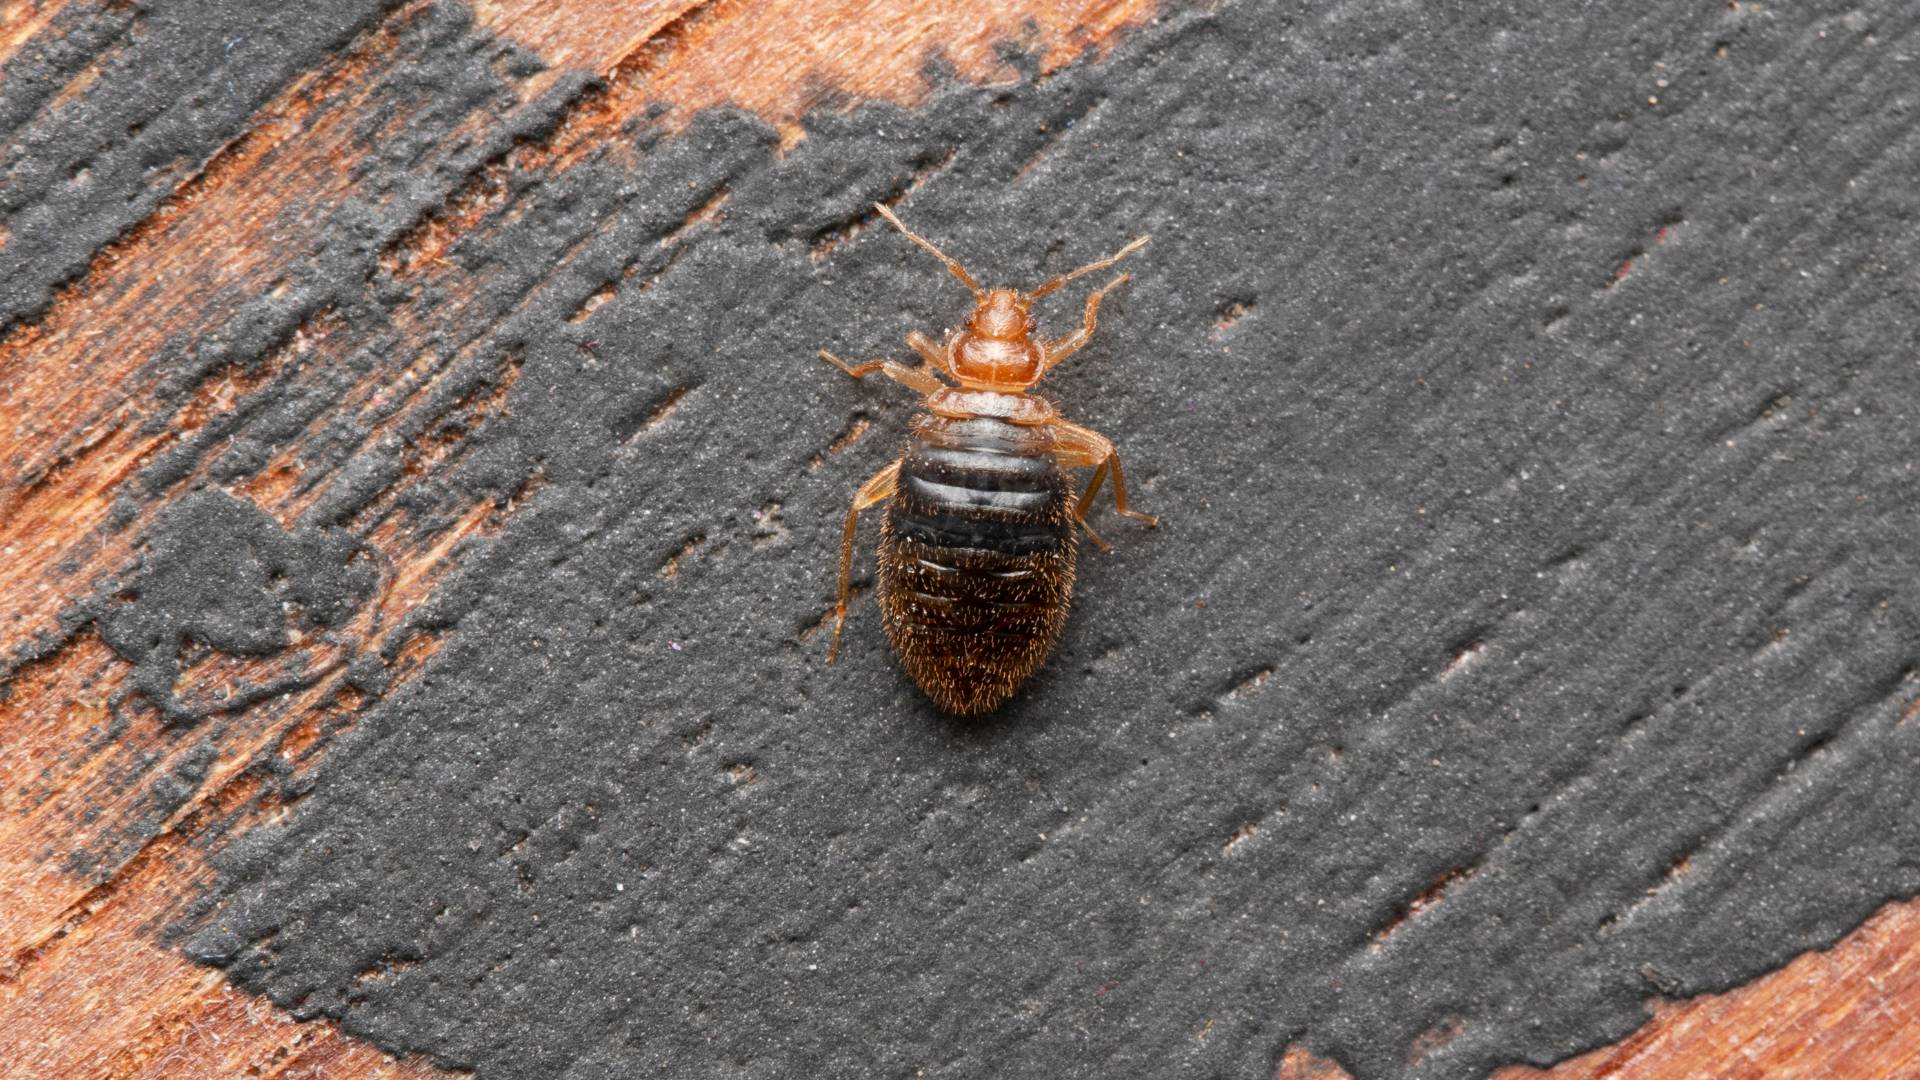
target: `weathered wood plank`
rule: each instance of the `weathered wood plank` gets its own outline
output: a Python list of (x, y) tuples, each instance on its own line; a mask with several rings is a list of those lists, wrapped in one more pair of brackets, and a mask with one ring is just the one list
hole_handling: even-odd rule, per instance
[(681, 123), (704, 107), (729, 106), (749, 109), (779, 128), (788, 143), (803, 136), (798, 120), (809, 108), (883, 100), (911, 107), (933, 88), (926, 69), (932, 58), (960, 79), (988, 84), (1024, 77), (1009, 61), (1007, 46), (1017, 47), (1036, 71), (1046, 73), (1102, 47), (1114, 36), (1152, 16), (1158, 5), (1154, 0), (993, 0), (985, 3), (950, 0), (911, 4), (850, 0), (824, 5), (795, 0), (749, 3), (742, 0), (626, 0), (585, 10), (577, 3), (539, 4), (482, 3), (477, 9), (482, 22), (531, 48), (554, 64), (604, 73), (613, 84), (609, 103), (616, 113), (631, 113), (630, 100), (666, 105), (668, 123)]
[[(1494, 1080), (1769, 1080), (1882, 1080), (1913, 1075), (1920, 1067), (1920, 1046), (1909, 1035), (1920, 1020), (1920, 903), (1891, 904), (1831, 949), (1802, 955), (1780, 971), (1724, 994), (1653, 1003), (1655, 1018), (1619, 1044), (1591, 1052), (1544, 1070), (1517, 1066), (1499, 1070)], [(1275, 1080), (1348, 1080), (1349, 1074), (1338, 1065), (1294, 1047), (1287, 1054)], [(1429, 1052), (1445, 1044), (1442, 1038), (1419, 1049)]]
[[(297, 305), (270, 357), (205, 364), (182, 397), (153, 357), (220, 332), (260, 301), (287, 296), (290, 271), (323, 247), (369, 171), (370, 132), (399, 130), (435, 102), (394, 83), (429, 12), (416, 2), (261, 110), (250, 130), (189, 176), (152, 216), (101, 253), (46, 315), (16, 325), (0, 344), (0, 455), (15, 478), (0, 498), (0, 651), (40, 655), (10, 672), (0, 704), (0, 868), (10, 895), (0, 914), (0, 1029), (41, 1035), (0, 1067), (3, 1076), (423, 1076), (435, 1071), (420, 1062), (396, 1062), (320, 1023), (298, 1024), (159, 943), (160, 930), (208, 880), (207, 855), (245, 830), (283, 815), (330, 742), (350, 729), (367, 696), (348, 679), (355, 665), (378, 664), (389, 691), (416, 671), (435, 645), (431, 635), (381, 636), (429, 596), (466, 546), (496, 530), (518, 501), (475, 503), (426, 527), (396, 508), (409, 491), (459, 460), (462, 439), (502, 406), (514, 369), (463, 370), (465, 326), (491, 322), (472, 306), (486, 280), (446, 257), (448, 248), (483, 218), (513, 212), (503, 176), (514, 168), (566, 166), (598, 151), (600, 141), (666, 96), (641, 87), (640, 73), (700, 55), (683, 40), (719, 25), (711, 16), (681, 21), (693, 5), (483, 4), (480, 21), (546, 49), (551, 68), (518, 79), (514, 104), (474, 112), (438, 133), (439, 154), (455, 156), (553, 89), (569, 68), (612, 73), (612, 88), (577, 99), (558, 133), (464, 165), (468, 180), (381, 253), (381, 267), (415, 296), (386, 329), (354, 326), (329, 303)], [(182, 494), (207, 486), (220, 453), (195, 439), (301, 387), (330, 401), (263, 465), (224, 484), (289, 531), (325, 496), (342, 462), (313, 460), (308, 443), (333, 423), (357, 423), (363, 445), (400, 437), (412, 446), (392, 487), (364, 501), (351, 523), (385, 567), (378, 596), (320, 638), (258, 660), (206, 652), (181, 667), (169, 690), (204, 723), (174, 727), (140, 697), (125, 661), (84, 628), (49, 651), (31, 645), (59, 637), (54, 618), (101, 580), (127, 572), (160, 515)], [(770, 119), (788, 121), (820, 95), (822, 85), (802, 63), (758, 81)], [(874, 30), (853, 10), (840, 20), (895, 57), (914, 56), (955, 17)], [(286, 693), (236, 709), (220, 699), (291, 668), (301, 672)], [(190, 794), (158, 811), (131, 775), (180, 774)], [(58, 4), (5, 24), (8, 55), (51, 26)], [(1050, 43), (1058, 63), (1120, 25), (1108, 12), (1071, 43)], [(142, 490), (143, 471), (172, 452), (186, 465), (156, 490)], [(381, 361), (344, 384), (330, 376), (366, 348), (381, 348)], [(895, 95), (926, 86), (917, 70), (881, 66)], [(683, 113), (718, 101), (698, 94), (710, 72), (682, 81)], [(1025, 16), (1008, 3), (997, 21), (976, 28), (983, 42)], [(97, 67), (62, 92), (66, 101), (92, 91)], [(463, 379), (474, 385), (449, 406), (435, 392)]]
[(1920, 1043), (1911, 1037), (1920, 1021), (1920, 903), (1890, 904), (1832, 949), (1802, 955), (1782, 970), (1725, 994), (1655, 1005), (1656, 1018), (1621, 1044), (1592, 1052), (1544, 1071), (1515, 1068), (1497, 1074), (1500, 1080), (1546, 1077), (1555, 1080), (1602, 1080), (1606, 1078), (1715, 1076), (1734, 1080), (1907, 1077), (1920, 1072)]
[[(10, 886), (1, 922), (0, 1028), (48, 1036), (5, 1075), (172, 1076), (260, 1070), (259, 1075), (429, 1075), (426, 1065), (389, 1061), (324, 1024), (294, 1025), (158, 943), (159, 929), (206, 880), (206, 851), (286, 811), (298, 786), (262, 773), (262, 757), (280, 756), (296, 781), (351, 724), (366, 695), (346, 677), (356, 661), (382, 667), (389, 688), (405, 681), (437, 644), (430, 633), (392, 633), (461, 559), (464, 545), (500, 527), (526, 493), (445, 507), (429, 522), (405, 508), (406, 495), (458, 465), (462, 438), (501, 410), (516, 369), (486, 360), (489, 272), (449, 257), (463, 234), (515, 211), (514, 170), (563, 171), (606, 151), (611, 135), (664, 102), (670, 124), (717, 103), (754, 109), (792, 141), (807, 108), (876, 98), (912, 106), (930, 89), (922, 70), (931, 47), (964, 78), (986, 82), (1016, 77), (997, 45), (1015, 40), (1047, 69), (1087, 53), (1151, 13), (1150, 3), (942, 5), (659, 2), (480, 3), (477, 26), (524, 44), (551, 66), (504, 81), (512, 97), (444, 124), (427, 153), (445, 165), (435, 193), (380, 252), (380, 268), (411, 295), (382, 327), (355, 326), (328, 297), (287, 306), (279, 344), (266, 361), (209, 359), (182, 393), (150, 360), (223, 330), (260, 300), (298, 291), (287, 275), (326, 243), (369, 171), (370, 142), (410, 125), (433, 105), (384, 80), (405, 61), (407, 34), (429, 15), (417, 2), (262, 109), (252, 129), (184, 180), (160, 211), (104, 251), (45, 316), (15, 327), (0, 346), (0, 460), (24, 480), (0, 496), (0, 655), (57, 641), (10, 675), (0, 711), (0, 869)], [(333, 421), (350, 421), (363, 445), (401, 440), (403, 469), (342, 518), (387, 568), (349, 620), (266, 658), (197, 656), (179, 667), (174, 704), (215, 723), (186, 732), (138, 701), (131, 669), (93, 632), (58, 625), (60, 612), (136, 563), (140, 545), (170, 505), (214, 478), (220, 451), (196, 437), (295, 387), (329, 399), (263, 466), (235, 476), (228, 487), (290, 534), (330, 493), (345, 461), (308, 455), (309, 443)], [(1661, 1007), (1659, 1017), (1626, 1043), (1556, 1067), (1549, 1076), (1813, 1075), (1900, 1076), (1916, 1052), (1896, 1036), (1920, 1011), (1920, 906), (1892, 906), (1838, 946), (1731, 994)], [(473, 150), (532, 110), (571, 73), (606, 75), (607, 87), (573, 95), (548, 133), (495, 152)], [(123, 780), (134, 769), (183, 775), (191, 793), (160, 814)], [(16, 50), (48, 28), (57, 4), (0, 25), (0, 48)], [(280, 677), (297, 667), (286, 693), (231, 709), (218, 696)], [(157, 461), (184, 448), (182, 469), (152, 491), (138, 488)], [(1281, 1076), (1338, 1075), (1294, 1053)], [(724, 193), (694, 204), (689, 223), (722, 211)], [(343, 383), (331, 377), (371, 351), (378, 359)]]

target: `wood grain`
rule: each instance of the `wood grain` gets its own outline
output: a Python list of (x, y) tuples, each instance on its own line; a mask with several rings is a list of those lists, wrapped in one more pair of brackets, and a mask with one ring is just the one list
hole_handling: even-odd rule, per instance
[(812, 107), (882, 101), (911, 107), (932, 91), (929, 64), (945, 68), (955, 77), (976, 83), (1015, 82), (1024, 76), (1010, 57), (1018, 52), (1042, 74), (1100, 49), (1123, 30), (1152, 16), (1158, 0), (939, 0), (910, 4), (873, 0), (842, 0), (829, 4), (798, 0), (622, 0), (588, 9), (579, 3), (533, 4), (483, 0), (476, 8), (483, 23), (528, 46), (556, 65), (604, 73), (612, 83), (609, 104), (616, 112), (632, 112), (634, 102), (665, 104), (667, 123), (681, 123), (703, 108), (727, 105), (752, 110), (777, 127), (788, 144), (803, 136), (799, 118)]
[(1830, 950), (1804, 954), (1777, 972), (1728, 993), (1675, 1002), (1655, 1001), (1653, 1020), (1625, 1041), (1542, 1070), (1514, 1068), (1497, 1073), (1499, 1080), (1601, 1080), (1632, 1077), (1709, 1076), (1737, 1080), (1769, 1078), (1893, 1078), (1920, 1075), (1920, 1041), (1912, 1036), (1920, 1026), (1920, 903), (1889, 904)]
[[(37, 1034), (0, 1059), (1, 1077), (424, 1076), (441, 1072), (423, 1061), (397, 1061), (345, 1036), (331, 1023), (297, 1023), (160, 943), (161, 933), (210, 880), (209, 854), (291, 809), (286, 775), (269, 784), (260, 762), (278, 758), (296, 779), (310, 771), (370, 702), (345, 679), (351, 664), (379, 663), (398, 686), (438, 647), (432, 634), (394, 635), (400, 614), (423, 602), (472, 544), (498, 528), (532, 490), (474, 504), (433, 528), (400, 508), (404, 495), (460, 461), (464, 437), (501, 412), (518, 369), (471, 370), (489, 323), (473, 305), (489, 279), (445, 257), (457, 238), (514, 209), (503, 176), (513, 169), (566, 169), (659, 99), (641, 80), (704, 52), (708, 39), (741, 49), (769, 28), (710, 5), (483, 4), (480, 23), (528, 38), (554, 65), (516, 86), (522, 107), (549, 91), (569, 66), (612, 75), (605, 87), (578, 98), (554, 134), (477, 165), (466, 183), (383, 253), (380, 269), (411, 292), (392, 320), (397, 342), (323, 309), (304, 319), (263, 363), (232, 362), (203, 376), (184, 401), (167, 398), (148, 360), (173, 340), (207, 337), (239, 316), (252, 298), (284, 292), (291, 268), (325, 243), (329, 226), (357, 193), (350, 179), (368, 152), (367, 131), (403, 124), (432, 102), (395, 94), (389, 76), (405, 65), (404, 38), (428, 5), (415, 2), (261, 110), (249, 131), (183, 177), (161, 209), (103, 251), (43, 318), (16, 326), (0, 344), (0, 458), (15, 479), (0, 500), (0, 655), (57, 634), (58, 612), (134, 564), (141, 539), (175, 498), (207, 485), (218, 452), (194, 453), (191, 467), (122, 522), (112, 515), (141, 470), (262, 399), (318, 386), (371, 345), (381, 358), (265, 466), (227, 488), (290, 530), (325, 494), (337, 468), (307, 454), (306, 440), (337, 420), (357, 422), (368, 445), (407, 434), (402, 476), (348, 522), (387, 567), (380, 590), (347, 625), (266, 660), (205, 654), (183, 669), (172, 691), (205, 714), (194, 727), (170, 726), (129, 692), (127, 665), (87, 628), (10, 674), (0, 709), (0, 870), (9, 886), (0, 917), (0, 1030)], [(855, 9), (836, 21), (898, 61), (952, 30), (958, 4), (941, 17), (875, 28)], [(772, 120), (790, 121), (828, 86), (797, 61), (753, 83)], [(156, 821), (137, 776), (178, 774), (210, 744), (215, 752), (189, 799)], [(219, 706), (232, 687), (291, 668), (301, 673), (294, 690), (238, 709)], [(0, 26), (8, 53), (49, 29), (60, 5), (50, 4)], [(861, 66), (904, 101), (927, 87), (911, 64)], [(677, 84), (685, 110), (711, 103), (709, 69), (694, 68)], [(1003, 4), (998, 21), (972, 23), (979, 43), (1020, 26), (1020, 5)], [(444, 154), (485, 135), (480, 114), (443, 134)], [(1083, 33), (1076, 44), (1047, 43), (1049, 62), (1061, 62), (1098, 39)], [(442, 389), (461, 378), (475, 385), (446, 409)], [(978, 68), (997, 66), (983, 45), (959, 54)], [(1103, 29), (1119, 26), (1110, 9), (1089, 4)], [(845, 39), (820, 36), (815, 45), (841, 49)]]
[[(1920, 1041), (1912, 1037), (1920, 1022), (1920, 902), (1889, 904), (1829, 950), (1803, 954), (1781, 970), (1729, 992), (1680, 1001), (1651, 1000), (1653, 1019), (1624, 1041), (1543, 1069), (1516, 1066), (1496, 1071), (1494, 1080), (1892, 1080), (1920, 1075)], [(1288, 1048), (1275, 1080), (1349, 1080), (1349, 1074), (1334, 1062), (1297, 1047)], [(1441, 1044), (1410, 1048), (1410, 1058), (1444, 1050)]]
[[(260, 762), (277, 757), (296, 779), (309, 773), (372, 701), (345, 678), (351, 664), (377, 664), (397, 686), (420, 670), (438, 638), (397, 628), (533, 491), (470, 502), (431, 522), (406, 509), (406, 494), (459, 464), (465, 436), (501, 414), (518, 368), (510, 361), (476, 367), (492, 332), (478, 300), (495, 281), (446, 257), (459, 238), (513, 213), (513, 171), (559, 173), (608, 148), (624, 125), (650, 117), (671, 127), (714, 104), (752, 109), (793, 143), (806, 110), (877, 100), (912, 107), (945, 75), (987, 84), (1023, 77), (1014, 57), (1042, 73), (1099, 51), (1155, 10), (1151, 0), (993, 0), (987, 3), (769, 0), (479, 0), (477, 27), (528, 47), (549, 66), (517, 82), (505, 113), (476, 113), (447, 130), (433, 153), (465, 176), (380, 256), (381, 271), (407, 294), (386, 328), (358, 327), (327, 306), (301, 319), (263, 363), (233, 361), (204, 374), (184, 399), (166, 394), (148, 360), (175, 340), (208, 337), (240, 316), (250, 300), (279, 293), (353, 199), (370, 132), (410, 123), (431, 104), (395, 89), (409, 27), (429, 13), (419, 0), (281, 93), (211, 161), (178, 163), (179, 184), (162, 208), (100, 253), (44, 317), (16, 326), (0, 344), (0, 461), (15, 480), (0, 493), (0, 657), (51, 638), (59, 646), (7, 675), (0, 705), (0, 866), (9, 894), (0, 914), (0, 1031), (36, 1033), (0, 1059), (0, 1077), (429, 1076), (440, 1069), (384, 1056), (325, 1023), (303, 1023), (231, 988), (160, 940), (210, 878), (209, 856), (237, 835), (289, 813), (297, 787), (270, 781)], [(349, 623), (269, 659), (201, 655), (183, 669), (174, 691), (204, 717), (194, 728), (168, 724), (129, 694), (129, 667), (91, 629), (61, 630), (60, 612), (135, 565), (142, 536), (178, 497), (207, 485), (219, 451), (195, 439), (263, 399), (302, 388), (332, 395), (324, 412), (232, 492), (291, 530), (337, 478), (339, 464), (308, 454), (307, 442), (332, 421), (352, 420), (370, 443), (407, 435), (402, 474), (345, 523), (389, 568)], [(1920, 1013), (1920, 904), (1892, 905), (1837, 946), (1730, 994), (1655, 1006), (1656, 1018), (1627, 1041), (1541, 1073), (1510, 1069), (1503, 1077), (1898, 1076), (1920, 1072), (1915, 1041), (1901, 1037)], [(573, 72), (601, 76), (546, 135), (469, 162), (459, 156)], [(214, 752), (187, 799), (157, 819), (128, 775), (179, 771), (205, 745)], [(0, 26), (0, 55), (11, 55), (50, 30), (61, 3), (10, 8)], [(115, 510), (142, 469), (174, 452), (190, 452), (191, 466), (120, 519)], [(285, 693), (224, 708), (222, 695), (271, 671), (298, 675)], [(1289, 1080), (1345, 1074), (1295, 1048), (1278, 1071)], [(325, 378), (371, 350), (381, 359), (342, 387)], [(687, 229), (725, 210), (722, 192), (691, 212)], [(94, 92), (83, 75), (64, 94)], [(1441, 1038), (1409, 1052), (1444, 1053)]]

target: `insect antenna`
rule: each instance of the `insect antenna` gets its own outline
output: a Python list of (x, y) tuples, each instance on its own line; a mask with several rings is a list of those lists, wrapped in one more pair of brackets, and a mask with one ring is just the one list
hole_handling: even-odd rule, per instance
[(1079, 277), (1107, 268), (1144, 247), (1151, 239), (1150, 234), (1142, 234), (1110, 257), (1086, 265), (1066, 274), (1053, 278), (1027, 294), (1028, 301), (1035, 300), (1046, 295)]
[(906, 227), (890, 209), (883, 204), (877, 203), (873, 207), (907, 238), (930, 253), (944, 264), (949, 271), (964, 284), (978, 301), (982, 298), (982, 291), (970, 275), (957, 260), (946, 254), (933, 244)]

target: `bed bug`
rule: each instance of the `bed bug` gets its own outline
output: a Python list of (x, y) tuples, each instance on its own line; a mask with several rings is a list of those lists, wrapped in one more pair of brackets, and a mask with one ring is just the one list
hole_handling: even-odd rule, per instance
[[(877, 371), (925, 396), (911, 422), (903, 453), (860, 486), (845, 517), (829, 664), (835, 661), (848, 610), (858, 517), (862, 510), (885, 501), (875, 589), (888, 640), (910, 675), (936, 704), (955, 714), (984, 713), (1000, 705), (1043, 663), (1065, 625), (1075, 574), (1079, 529), (1104, 550), (1111, 549), (1084, 519), (1096, 496), (1110, 476), (1117, 513), (1153, 526), (1159, 519), (1130, 509), (1120, 459), (1108, 438), (1060, 417), (1052, 403), (1029, 392), (1051, 369), (1083, 347), (1093, 334), (1101, 299), (1130, 279), (1124, 272), (1088, 296), (1080, 328), (1055, 340), (1038, 339), (1030, 305), (1070, 282), (1111, 266), (1146, 245), (1143, 234), (1111, 256), (1054, 278), (1026, 293), (1009, 287), (981, 288), (960, 263), (909, 229), (884, 205), (875, 209), (907, 238), (939, 260), (972, 294), (975, 306), (964, 326), (937, 343), (916, 330), (906, 344), (927, 362), (914, 368), (886, 358), (852, 366), (824, 349), (819, 356), (856, 379)], [(1094, 468), (1078, 500), (1073, 499), (1065, 469)]]

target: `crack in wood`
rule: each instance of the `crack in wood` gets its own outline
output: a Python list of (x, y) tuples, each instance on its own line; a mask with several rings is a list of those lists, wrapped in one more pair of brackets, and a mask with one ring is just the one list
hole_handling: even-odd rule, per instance
[(1467, 884), (1479, 872), (1480, 864), (1476, 863), (1458, 866), (1443, 873), (1421, 892), (1396, 908), (1387, 921), (1373, 931), (1368, 948), (1368, 952), (1379, 953), (1387, 947), (1393, 937), (1438, 906), (1455, 890)]
[(825, 449), (812, 455), (808, 460), (807, 471), (812, 472), (817, 471), (830, 459), (843, 453), (867, 434), (874, 427), (871, 418), (863, 412), (858, 412), (853, 415), (848, 424), (828, 445)]

